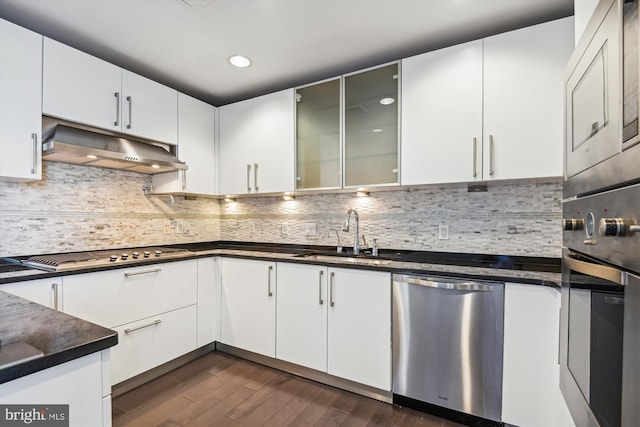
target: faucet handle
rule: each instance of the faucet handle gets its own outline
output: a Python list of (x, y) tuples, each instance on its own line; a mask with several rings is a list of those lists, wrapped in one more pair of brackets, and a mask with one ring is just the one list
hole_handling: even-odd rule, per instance
[(378, 256), (378, 250), (377, 239), (373, 239), (372, 254), (372, 256)]
[(338, 240), (338, 244), (336, 248), (337, 253), (341, 253), (343, 248), (342, 249), (340, 238), (340, 234), (339, 236), (338, 230), (335, 230), (336, 235)]
[(365, 235), (360, 236), (362, 237), (363, 244), (362, 247), (363, 249), (367, 249), (368, 247), (367, 240), (366, 242)]

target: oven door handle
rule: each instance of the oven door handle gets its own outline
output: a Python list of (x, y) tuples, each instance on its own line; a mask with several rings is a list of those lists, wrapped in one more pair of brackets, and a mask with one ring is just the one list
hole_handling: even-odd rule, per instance
[(626, 285), (626, 273), (618, 269), (611, 267), (580, 261), (570, 257), (565, 256), (564, 260), (566, 264), (571, 270), (615, 283), (619, 285)]

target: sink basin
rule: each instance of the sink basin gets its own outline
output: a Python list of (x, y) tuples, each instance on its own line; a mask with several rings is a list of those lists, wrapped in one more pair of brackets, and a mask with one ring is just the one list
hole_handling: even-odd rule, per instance
[(338, 262), (351, 264), (358, 265), (369, 265), (373, 266), (378, 265), (386, 265), (391, 264), (394, 260), (371, 258), (373, 257), (349, 257), (337, 255), (304, 254), (303, 255), (299, 255), (296, 257), (302, 258), (313, 261), (322, 262)]

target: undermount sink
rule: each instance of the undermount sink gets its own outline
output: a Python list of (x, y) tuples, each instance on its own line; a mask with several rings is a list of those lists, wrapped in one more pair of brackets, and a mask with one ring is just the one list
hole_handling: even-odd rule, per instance
[(339, 254), (333, 255), (307, 254), (300, 255), (295, 256), (301, 258), (313, 261), (324, 262), (326, 261), (331, 262), (338, 262), (359, 265), (387, 265), (393, 262), (393, 260), (372, 258), (373, 257), (350, 257), (338, 255)]

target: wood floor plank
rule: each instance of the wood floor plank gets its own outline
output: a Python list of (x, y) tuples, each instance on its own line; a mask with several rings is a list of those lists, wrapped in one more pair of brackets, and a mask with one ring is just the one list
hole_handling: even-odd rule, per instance
[(338, 389), (218, 352), (212, 352), (142, 386), (113, 399), (113, 427), (137, 427), (264, 426), (268, 427), (299, 426), (348, 426), (457, 427), (461, 425), (410, 409), (395, 406)]

